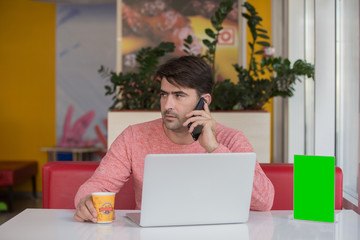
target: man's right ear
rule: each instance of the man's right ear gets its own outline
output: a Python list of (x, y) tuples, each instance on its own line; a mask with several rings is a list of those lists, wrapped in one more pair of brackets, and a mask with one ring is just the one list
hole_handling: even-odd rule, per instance
[(208, 104), (206, 105), (210, 105), (212, 99), (210, 94), (208, 92), (207, 94), (203, 94), (202, 97), (206, 100), (204, 101)]

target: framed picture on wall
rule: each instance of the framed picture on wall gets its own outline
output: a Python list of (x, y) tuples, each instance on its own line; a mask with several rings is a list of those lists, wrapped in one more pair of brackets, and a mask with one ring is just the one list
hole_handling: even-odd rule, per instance
[[(151, 46), (156, 46), (162, 41), (174, 43), (176, 48), (174, 52), (166, 57), (186, 55), (184, 51), (184, 39), (191, 35), (193, 39), (191, 46), (191, 51), (195, 54), (202, 54), (206, 49), (201, 40), (208, 38), (205, 32), (205, 28), (212, 28), (210, 19), (218, 8), (221, 0), (211, 0), (207, 1), (193, 0), (176, 1), (174, 0), (117, 0), (117, 71), (132, 71), (136, 66), (136, 54), (141, 48)], [(242, 40), (245, 33), (239, 14), (239, 2), (235, 0), (232, 11), (228, 15), (223, 24), (224, 28), (219, 36), (216, 54), (217, 80), (220, 81), (226, 79), (236, 79), (236, 73), (232, 65), (234, 63), (240, 63), (246, 54), (242, 49)]]

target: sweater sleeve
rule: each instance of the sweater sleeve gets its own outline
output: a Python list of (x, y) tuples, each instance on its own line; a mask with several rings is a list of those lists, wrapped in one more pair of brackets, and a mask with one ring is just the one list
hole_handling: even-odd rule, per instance
[(131, 126), (121, 133), (111, 146), (109, 150), (105, 156), (101, 161), (98, 167), (95, 171), (93, 175), (83, 184), (79, 188), (74, 200), (75, 208), (76, 208), (80, 200), (86, 196), (94, 192), (113, 192), (117, 193), (124, 184), (128, 179), (130, 175), (131, 171), (131, 149), (132, 144), (127, 144), (127, 142), (131, 141), (132, 137)]
[[(254, 176), (252, 193), (250, 209), (260, 211), (267, 211), (271, 210), (273, 203), (275, 191), (272, 183), (267, 177), (263, 171), (257, 160), (256, 162)], [(239, 132), (233, 129), (229, 134), (225, 134), (226, 137), (221, 137), (221, 135), (217, 138), (220, 144), (217, 149), (215, 149), (214, 153), (242, 152), (254, 152), (251, 145), (242, 132)]]

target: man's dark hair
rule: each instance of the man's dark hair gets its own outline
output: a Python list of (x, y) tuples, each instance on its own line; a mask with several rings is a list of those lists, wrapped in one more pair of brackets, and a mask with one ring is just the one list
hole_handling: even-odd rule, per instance
[(157, 72), (155, 73), (155, 77), (159, 82), (165, 77), (169, 83), (174, 84), (172, 85), (195, 89), (199, 97), (203, 94), (210, 93), (211, 95), (214, 82), (211, 68), (204, 60), (199, 57), (193, 56), (183, 56), (181, 57), (173, 58), (169, 60), (158, 68)]

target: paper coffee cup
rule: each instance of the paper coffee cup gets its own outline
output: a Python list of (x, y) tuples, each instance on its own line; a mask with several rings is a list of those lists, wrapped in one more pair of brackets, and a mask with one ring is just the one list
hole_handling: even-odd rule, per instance
[(111, 223), (113, 219), (114, 209), (115, 193), (113, 192), (95, 192), (97, 193), (92, 193), (92, 199), (93, 203), (98, 215), (97, 220), (98, 223)]

